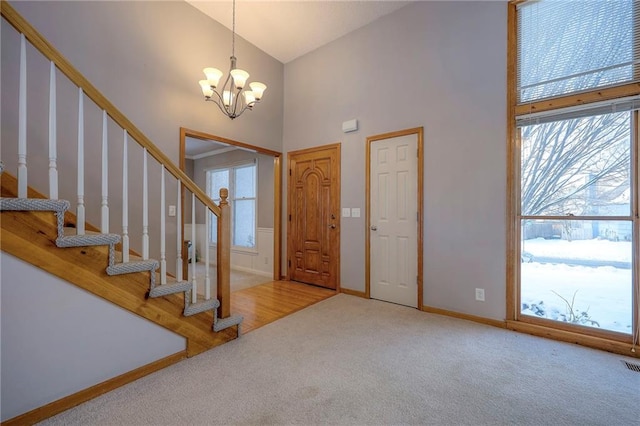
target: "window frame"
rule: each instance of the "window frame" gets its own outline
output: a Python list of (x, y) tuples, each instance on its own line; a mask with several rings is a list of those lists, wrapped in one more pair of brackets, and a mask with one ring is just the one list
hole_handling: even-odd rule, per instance
[[(258, 242), (257, 240), (258, 230), (258, 163), (257, 158), (246, 160), (220, 165), (213, 166), (205, 169), (206, 183), (206, 192), (216, 205), (220, 203), (220, 198), (218, 194), (212, 194), (210, 179), (210, 173), (220, 171), (227, 171), (229, 175), (229, 188), (227, 188), (229, 192), (228, 200), (231, 206), (230, 211), (231, 250), (234, 252), (254, 254), (258, 253)], [(239, 246), (234, 244), (235, 223), (234, 204), (238, 200), (254, 200), (255, 212), (253, 226), (255, 238), (253, 247)], [(247, 167), (251, 165), (254, 169), (255, 197), (247, 197), (237, 198), (236, 193), (235, 170)], [(210, 234), (207, 236), (210, 247), (217, 248), (217, 241), (213, 241)], [(211, 196), (216, 195), (216, 199)], [(212, 219), (212, 229), (214, 228)]]
[[(549, 337), (559, 340), (575, 342), (589, 346), (625, 354), (629, 354), (629, 346), (640, 339), (640, 301), (639, 269), (640, 263), (640, 226), (638, 200), (640, 199), (638, 170), (639, 111), (634, 111), (631, 132), (631, 219), (634, 237), (632, 266), (633, 292), (632, 298), (633, 328), (631, 336), (618, 333), (600, 330), (586, 330), (582, 327), (562, 324), (549, 324), (550, 320), (540, 320), (520, 314), (520, 285), (521, 233), (520, 225), (522, 218), (520, 192), (521, 179), (520, 168), (522, 142), (519, 129), (516, 124), (516, 118), (524, 115), (546, 112), (551, 113), (567, 108), (640, 95), (640, 82), (626, 83), (534, 101), (526, 101), (519, 104), (517, 90), (517, 60), (518, 38), (517, 7), (528, 0), (511, 0), (507, 6), (507, 19), (508, 23), (507, 42), (507, 209), (506, 322), (506, 328)], [(634, 1), (633, 19), (640, 19), (640, 6)], [(634, 78), (640, 75), (640, 67), (637, 63), (634, 67)], [(636, 32), (633, 39), (639, 38), (640, 34)], [(615, 219), (610, 216), (607, 220)]]

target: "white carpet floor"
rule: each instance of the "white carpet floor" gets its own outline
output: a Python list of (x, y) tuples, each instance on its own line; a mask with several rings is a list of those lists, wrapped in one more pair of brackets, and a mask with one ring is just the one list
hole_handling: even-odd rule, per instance
[(52, 425), (206, 425), (210, 424), (271, 425), (289, 424), (304, 425), (344, 424), (349, 425), (396, 425), (400, 424), (447, 425), (640, 425), (640, 374), (626, 368), (623, 359), (637, 364), (639, 360), (456, 319), (425, 313), (401, 306), (340, 294), (250, 333), (237, 340), (148, 376), (43, 422)]

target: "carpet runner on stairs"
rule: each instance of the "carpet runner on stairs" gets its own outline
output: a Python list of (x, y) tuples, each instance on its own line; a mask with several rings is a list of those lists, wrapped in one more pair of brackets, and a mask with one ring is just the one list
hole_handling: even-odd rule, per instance
[[(207, 311), (213, 309), (213, 320), (212, 329), (217, 332), (236, 325), (238, 326), (238, 338), (240, 334), (240, 325), (243, 320), (243, 316), (235, 315), (222, 319), (217, 319), (217, 311), (220, 302), (215, 298), (191, 303), (191, 295), (192, 287), (190, 282), (184, 281), (161, 285), (156, 285), (156, 271), (159, 267), (159, 262), (154, 259), (142, 259), (135, 256), (131, 256), (134, 260), (127, 262), (121, 262), (122, 254), (117, 255), (115, 245), (120, 242), (121, 238), (119, 234), (105, 234), (87, 231), (84, 235), (77, 235), (74, 228), (64, 226), (64, 216), (70, 205), (67, 200), (59, 200), (28, 198), (0, 198), (0, 211), (50, 211), (56, 214), (57, 230), (56, 246), (61, 248), (108, 245), (109, 249), (109, 262), (105, 272), (110, 276), (149, 271), (150, 277), (150, 286), (146, 297), (155, 298), (181, 292), (185, 294), (185, 307), (182, 315), (188, 316)], [(116, 263), (116, 256), (120, 261)]]

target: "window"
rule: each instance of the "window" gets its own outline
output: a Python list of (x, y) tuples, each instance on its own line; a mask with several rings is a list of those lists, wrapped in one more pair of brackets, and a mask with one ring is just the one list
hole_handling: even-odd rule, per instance
[(634, 0), (582, 0), (576, 1), (543, 0), (522, 3), (518, 8), (518, 52), (518, 102), (526, 102), (634, 81), (633, 67), (637, 62), (637, 46), (634, 42)]
[(592, 327), (631, 335), (633, 318), (632, 303), (632, 223), (630, 198), (631, 182), (631, 132), (632, 112), (618, 112), (519, 127), (521, 138), (521, 180), (520, 184), (521, 204), (520, 224), (521, 230), (521, 251), (524, 261), (520, 266), (521, 315)]
[(637, 265), (632, 254), (638, 250), (638, 168), (631, 159), (637, 158), (640, 99), (639, 81), (640, 47), (639, 3), (632, 0), (572, 1), (539, 0), (511, 3), (509, 30), (516, 52), (510, 51), (511, 123), (509, 143), (512, 163), (510, 213), (514, 225), (510, 239), (513, 252), (510, 278), (511, 294), (509, 319), (531, 324), (626, 342), (638, 340), (639, 290)]
[[(229, 201), (231, 205), (231, 239), (233, 248), (254, 249), (256, 245), (256, 217), (257, 167), (255, 162), (242, 164), (230, 167), (207, 170), (207, 193), (217, 205), (220, 201), (219, 192), (221, 188), (229, 188)], [(214, 245), (217, 241), (217, 218), (211, 213), (210, 242)]]

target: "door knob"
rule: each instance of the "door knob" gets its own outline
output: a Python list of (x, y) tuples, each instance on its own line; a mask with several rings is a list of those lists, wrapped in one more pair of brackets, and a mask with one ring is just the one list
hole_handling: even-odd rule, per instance
[(327, 226), (330, 227), (328, 228), (335, 229), (336, 227), (336, 225), (335, 224), (331, 224)]
[(377, 226), (373, 225), (369, 228), (373, 231), (377, 231)]

